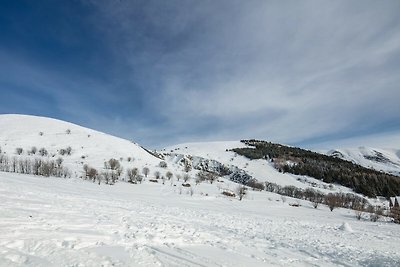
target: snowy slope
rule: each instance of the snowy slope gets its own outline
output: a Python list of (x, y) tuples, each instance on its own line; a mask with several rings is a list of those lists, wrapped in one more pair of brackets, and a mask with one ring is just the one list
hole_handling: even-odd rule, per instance
[(339, 185), (331, 185), (310, 177), (295, 175), (288, 173), (281, 173), (275, 168), (274, 168), (272, 163), (264, 159), (256, 160), (251, 160), (243, 156), (241, 156), (229, 150), (235, 148), (239, 148), (246, 147), (246, 145), (239, 141), (227, 141), (225, 142), (210, 142), (188, 143), (168, 147), (160, 151), (171, 155), (180, 154), (196, 156), (208, 159), (212, 159), (227, 165), (234, 165), (241, 169), (259, 181), (265, 181), (275, 183), (282, 186), (292, 185), (299, 188), (307, 188), (312, 187), (326, 193), (335, 192), (352, 192), (350, 189)]
[[(332, 213), (324, 204), (314, 210), (308, 202), (289, 199), (284, 203), (280, 196), (272, 193), (251, 191), (243, 201), (222, 196), (216, 186), (205, 183), (195, 187), (193, 196), (184, 192), (180, 194), (178, 188), (170, 185), (146, 183), (139, 185), (118, 183), (113, 186), (95, 184), (76, 179), (47, 178), (16, 174), (0, 173), (0, 266), (193, 266), (400, 266), (400, 252), (396, 244), (400, 242), (399, 225), (382, 221), (372, 222), (365, 219), (357, 222), (353, 210), (335, 209)], [(291, 202), (301, 203), (300, 207), (289, 206)]]
[[(169, 170), (176, 175), (170, 180), (153, 182), (148, 178), (141, 184), (118, 183), (112, 186), (88, 182), (81, 179), (62, 179), (0, 172), (0, 266), (400, 266), (400, 253), (395, 245), (400, 241), (398, 226), (383, 218), (376, 222), (369, 222), (367, 212), (361, 221), (356, 221), (354, 211), (336, 208), (332, 213), (324, 204), (315, 209), (310, 202), (281, 196), (273, 193), (248, 190), (243, 201), (221, 194), (225, 192), (234, 192), (239, 186), (227, 179), (220, 178), (212, 184), (207, 182), (196, 184), (194, 179), (198, 170), (188, 170), (190, 187), (184, 187), (176, 174), (185, 174), (181, 159), (190, 159), (193, 165), (208, 159), (207, 164), (230, 166), (244, 171), (260, 181), (267, 181), (304, 188), (315, 182), (319, 190), (326, 192), (350, 190), (339, 186), (328, 188), (326, 184), (311, 178), (279, 173), (268, 160), (250, 160), (228, 150), (246, 145), (238, 141), (182, 144), (162, 150), (168, 168), (159, 167), (160, 160), (135, 143), (69, 123), (49, 118), (20, 115), (0, 115), (0, 145), (2, 155), (12, 158), (34, 158), (39, 156), (27, 153), (34, 146), (48, 149), (48, 159), (63, 157), (64, 165), (73, 171), (76, 177), (82, 175), (83, 163), (102, 170), (104, 162), (112, 158), (118, 159), (124, 168), (148, 166), (151, 170), (150, 179), (155, 171), (163, 173)], [(71, 155), (60, 155), (60, 150), (69, 146), (73, 149)], [(16, 148), (23, 148), (22, 155), (17, 155)], [(128, 161), (129, 156), (135, 160)]]
[(365, 147), (358, 147), (356, 148), (348, 148), (331, 150), (325, 153), (329, 155), (335, 156), (355, 163), (361, 165), (365, 167), (374, 169), (397, 175), (400, 175), (400, 149), (388, 149)]
[[(34, 145), (37, 149), (44, 148), (49, 152), (48, 158), (55, 159), (59, 157), (63, 158), (65, 166), (69, 168), (79, 176), (82, 171), (83, 164), (88, 164), (92, 167), (99, 169), (103, 168), (105, 162), (112, 158), (119, 160), (122, 158), (121, 165), (126, 168), (149, 166), (153, 171), (158, 165), (160, 160), (147, 152), (138, 145), (129, 141), (86, 128), (70, 123), (54, 119), (42, 117), (23, 115), (0, 115), (0, 147), (3, 153), (10, 157), (17, 157), (16, 150), (19, 147), (23, 149), (22, 157), (34, 157), (38, 155), (28, 155), (28, 152)], [(73, 149), (71, 155), (60, 155), (59, 151), (69, 146)], [(128, 162), (128, 157), (132, 157), (133, 161)]]

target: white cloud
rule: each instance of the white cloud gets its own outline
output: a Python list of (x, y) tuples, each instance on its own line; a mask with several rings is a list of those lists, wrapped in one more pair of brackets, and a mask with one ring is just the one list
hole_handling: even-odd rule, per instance
[[(114, 59), (106, 69), (114, 81), (106, 84), (92, 77), (64, 75), (28, 65), (28, 69), (17, 70), (28, 74), (26, 80), (60, 98), (60, 109), (76, 116), (81, 112), (86, 114), (85, 122), (100, 128), (105, 127), (110, 132), (156, 146), (170, 143), (219, 139), (262, 138), (279, 142), (296, 143), (324, 138), (335, 138), (389, 131), (386, 125), (400, 120), (400, 107), (397, 102), (400, 97), (398, 70), (400, 66), (400, 1), (288, 1), (169, 1), (161, 2), (145, 1), (141, 3), (128, 1), (94, 1), (88, 5), (98, 11), (87, 20), (103, 36), (102, 40)], [(86, 87), (96, 93), (96, 99), (102, 104), (110, 103), (117, 107), (122, 100), (125, 106), (132, 99), (139, 98), (141, 106), (132, 108), (132, 114), (123, 114), (116, 110), (111, 111), (112, 115), (99, 114), (84, 106), (85, 102), (75, 94), (70, 94), (67, 87)], [(53, 93), (53, 88), (62, 89)]]

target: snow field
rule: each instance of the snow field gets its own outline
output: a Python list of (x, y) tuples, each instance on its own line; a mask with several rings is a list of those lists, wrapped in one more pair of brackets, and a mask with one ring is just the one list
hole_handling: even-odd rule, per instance
[[(265, 192), (250, 191), (243, 201), (222, 196), (216, 184), (202, 184), (195, 186), (193, 197), (185, 189), (180, 192), (178, 181), (176, 186), (148, 183), (137, 185), (118, 183), (113, 186), (95, 184), (77, 179), (46, 178), (0, 172), (0, 266), (398, 266), (400, 262), (400, 252), (396, 246), (400, 240), (399, 225), (383, 222), (356, 221), (353, 211), (336, 208), (332, 213), (322, 204), (316, 211), (310, 203), (289, 198), (284, 203), (279, 195)], [(289, 206), (292, 202), (300, 203), (300, 207)], [(227, 182), (222, 187), (231, 187)]]

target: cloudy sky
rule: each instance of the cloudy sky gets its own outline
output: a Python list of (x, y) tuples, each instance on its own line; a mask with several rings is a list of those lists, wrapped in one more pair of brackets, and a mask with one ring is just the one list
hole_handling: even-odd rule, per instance
[(129, 139), (154, 148), (184, 142), (257, 138), (295, 145), (310, 147), (322, 144), (337, 145), (344, 140), (383, 140), (390, 145), (392, 139), (399, 140), (400, 128), (400, 1), (338, 1), (300, 1), (234, 0), (130, 1), (126, 0), (14, 1), (0, 2), (0, 113), (20, 113), (47, 116), (72, 122)]

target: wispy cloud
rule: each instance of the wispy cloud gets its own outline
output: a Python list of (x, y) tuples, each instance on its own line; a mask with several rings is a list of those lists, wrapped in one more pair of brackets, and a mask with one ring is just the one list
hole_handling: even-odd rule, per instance
[[(89, 11), (82, 22), (101, 42), (101, 64), (90, 64), (90, 72), (81, 70), (76, 62), (78, 71), (53, 72), (34, 63), (27, 66), (25, 83), (35, 84), (59, 100), (58, 109), (76, 119), (81, 114), (80, 122), (117, 135), (130, 138), (151, 146), (159, 146), (180, 142), (223, 139), (258, 138), (294, 144), (307, 144), (379, 133), (400, 131), (400, 108), (397, 102), (400, 96), (398, 71), (400, 67), (400, 3), (396, 1), (288, 1), (86, 1), (81, 3)], [(18, 62), (13, 68), (21, 72), (22, 61)], [(12, 76), (15, 72), (10, 72), (10, 81), (19, 79)]]

